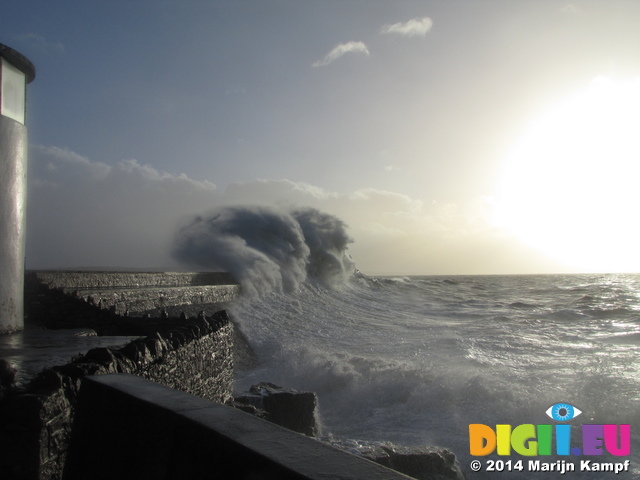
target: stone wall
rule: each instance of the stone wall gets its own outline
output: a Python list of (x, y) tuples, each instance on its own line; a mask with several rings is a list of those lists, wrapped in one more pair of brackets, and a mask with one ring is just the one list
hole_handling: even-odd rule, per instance
[(225, 402), (231, 397), (233, 380), (233, 327), (224, 311), (220, 311), (211, 316), (187, 319), (163, 319), (173, 323), (173, 327), (162, 329), (146, 337), (134, 341), (119, 349), (96, 348), (65, 365), (45, 370), (23, 391), (10, 394), (0, 403), (0, 478), (26, 480), (57, 480), (61, 478), (81, 380), (86, 376), (113, 373), (130, 373), (215, 402)]
[(148, 335), (157, 329), (167, 327), (167, 322), (162, 321), (163, 316), (178, 316), (183, 310), (188, 315), (195, 315), (204, 308), (211, 309), (212, 304), (217, 304), (221, 309), (240, 294), (240, 285), (224, 272), (198, 273), (97, 272), (36, 271), (27, 273), (25, 281), (25, 304), (26, 322), (53, 329), (92, 328), (100, 335)]
[(52, 271), (30, 271), (27, 275), (36, 277), (51, 288), (77, 288), (81, 289), (94, 288), (128, 288), (132, 287), (139, 288), (176, 287), (222, 285), (233, 285), (238, 284), (228, 272), (147, 272), (93, 271)]

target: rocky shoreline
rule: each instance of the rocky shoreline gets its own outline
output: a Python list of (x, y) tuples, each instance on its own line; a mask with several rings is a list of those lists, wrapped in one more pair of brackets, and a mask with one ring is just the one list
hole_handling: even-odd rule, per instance
[(355, 440), (342, 440), (320, 435), (321, 430), (319, 425), (317, 407), (317, 395), (312, 392), (301, 392), (288, 388), (284, 388), (268, 382), (262, 382), (252, 386), (248, 392), (236, 394), (227, 404), (294, 431), (314, 438), (333, 447), (375, 462), (379, 464), (420, 480), (466, 480), (465, 476), (455, 454), (446, 448), (436, 446), (410, 447), (393, 444), (389, 442), (378, 442)]

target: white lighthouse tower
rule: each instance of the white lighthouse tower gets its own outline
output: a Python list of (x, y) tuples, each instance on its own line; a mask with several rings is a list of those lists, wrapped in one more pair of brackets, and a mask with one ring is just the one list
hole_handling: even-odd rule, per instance
[(20, 330), (24, 327), (24, 274), (27, 152), (26, 105), (26, 85), (35, 78), (35, 68), (29, 60), (18, 52), (0, 43), (0, 334), (5, 334)]

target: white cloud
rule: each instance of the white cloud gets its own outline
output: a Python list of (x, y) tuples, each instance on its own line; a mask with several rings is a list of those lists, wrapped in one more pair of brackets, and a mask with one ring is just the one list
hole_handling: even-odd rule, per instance
[(44, 268), (91, 266), (147, 267), (171, 265), (168, 253), (173, 233), (181, 219), (190, 216), (216, 202), (218, 191), (212, 182), (192, 180), (185, 175), (175, 175), (159, 171), (148, 165), (141, 165), (134, 160), (122, 161), (113, 166), (90, 160), (67, 149), (55, 147), (31, 146), (29, 153), (28, 199), (27, 226), (27, 267)]
[(349, 42), (340, 44), (335, 47), (321, 60), (317, 61), (312, 64), (312, 67), (319, 67), (328, 65), (339, 58), (347, 54), (363, 54), (369, 57), (369, 53), (368, 49), (364, 43), (359, 41), (351, 41)]
[[(354, 241), (349, 250), (360, 269), (366, 273), (436, 274), (475, 273), (521, 273), (525, 271), (552, 271), (542, 258), (520, 248), (492, 223), (491, 204), (483, 198), (466, 205), (422, 201), (400, 193), (368, 188), (345, 193), (332, 192), (312, 184), (287, 180), (261, 180), (232, 184), (221, 191), (213, 183), (161, 171), (133, 160), (122, 161), (112, 165), (92, 161), (65, 148), (31, 146), (29, 163), (27, 230), (27, 267), (33, 269), (87, 267), (150, 267), (183, 268), (170, 256), (179, 227), (221, 206), (270, 206), (282, 211), (293, 208), (310, 207), (336, 216), (345, 222)], [(523, 270), (514, 270), (519, 264)]]
[(576, 4), (567, 4), (561, 9), (563, 13), (564, 13), (572, 15), (584, 15), (586, 14), (584, 10), (580, 7), (575, 5)]
[(47, 40), (43, 37), (37, 34), (31, 33), (26, 34), (22, 35), (16, 37), (17, 40), (26, 44), (30, 46), (30, 47), (43, 53), (55, 53), (60, 54), (65, 52), (65, 48), (63, 44), (59, 42), (52, 42)]
[(309, 206), (339, 217), (347, 224), (354, 243), (348, 247), (359, 269), (366, 273), (436, 274), (504, 272), (551, 271), (550, 265), (538, 255), (517, 245), (501, 230), (492, 224), (493, 216), (491, 203), (486, 198), (480, 198), (463, 205), (450, 203), (426, 202), (400, 193), (371, 188), (365, 188), (345, 193), (331, 192), (312, 185), (284, 180), (261, 180), (230, 185), (221, 195), (220, 200), (226, 203), (249, 205), (272, 205), (288, 208), (299, 206)]
[(432, 19), (428, 17), (422, 18), (415, 18), (403, 23), (401, 22), (393, 24), (387, 24), (380, 28), (380, 34), (396, 34), (406, 36), (420, 36), (424, 37), (429, 32), (433, 25)]
[(316, 200), (319, 201), (338, 198), (338, 194), (324, 190), (320, 187), (304, 182), (294, 182), (286, 179), (276, 180), (267, 180), (259, 179), (251, 182), (240, 182), (234, 183), (228, 186), (224, 193), (225, 200), (230, 203), (237, 204), (252, 204), (266, 202), (275, 205), (291, 206), (291, 204), (299, 204), (304, 201), (308, 202)]
[(68, 149), (54, 146), (30, 146), (29, 155), (34, 159), (30, 161), (30, 166), (33, 165), (39, 169), (44, 167), (47, 171), (47, 175), (37, 175), (29, 181), (36, 182), (47, 180), (51, 186), (57, 186), (60, 184), (55, 179), (64, 179), (64, 184), (73, 179), (80, 181), (93, 180), (107, 176), (112, 167), (100, 162), (92, 162), (87, 158)]

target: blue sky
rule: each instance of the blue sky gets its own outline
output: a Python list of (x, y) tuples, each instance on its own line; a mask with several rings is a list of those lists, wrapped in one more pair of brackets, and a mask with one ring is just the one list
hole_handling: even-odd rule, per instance
[[(628, 1), (254, 1), (7, 1), (0, 19), (0, 42), (19, 50), (35, 64), (38, 73), (27, 94), (30, 159), (27, 264), (31, 269), (84, 266), (173, 266), (169, 253), (173, 232), (186, 216), (199, 214), (216, 205), (237, 203), (311, 205), (345, 219), (353, 236), (352, 255), (362, 271), (374, 273), (511, 273), (640, 269), (640, 260), (630, 247), (613, 259), (607, 252), (618, 249), (601, 238), (579, 255), (566, 250), (585, 237), (584, 223), (565, 228), (558, 211), (567, 217), (592, 206), (597, 191), (618, 195), (617, 187), (599, 188), (602, 177), (595, 174), (575, 183), (571, 170), (583, 167), (595, 172), (611, 164), (607, 156), (585, 163), (569, 160), (560, 178), (553, 162), (546, 161), (534, 187), (513, 163), (539, 164), (536, 159), (512, 157), (536, 120), (606, 78), (611, 92), (628, 91), (623, 99), (611, 94), (610, 101), (629, 109), (640, 67), (640, 3)], [(613, 199), (594, 221), (614, 237), (624, 236), (631, 245), (640, 235), (617, 216), (613, 225), (598, 218), (623, 203), (630, 213), (640, 203), (636, 194)], [(639, 173), (631, 165), (638, 152), (634, 139), (615, 140), (630, 154), (614, 165), (622, 178)], [(580, 203), (552, 193), (552, 201), (537, 203), (537, 196), (548, 196), (549, 189), (563, 189)], [(634, 122), (633, 113), (616, 110), (609, 122)], [(543, 128), (535, 143), (559, 151)], [(504, 186), (522, 181), (527, 197)], [(575, 123), (575, 113), (563, 111), (568, 123)], [(605, 180), (615, 184), (618, 176), (611, 173)], [(520, 213), (504, 212), (515, 205)], [(600, 119), (602, 112), (586, 109)], [(565, 237), (562, 245), (551, 239)]]

